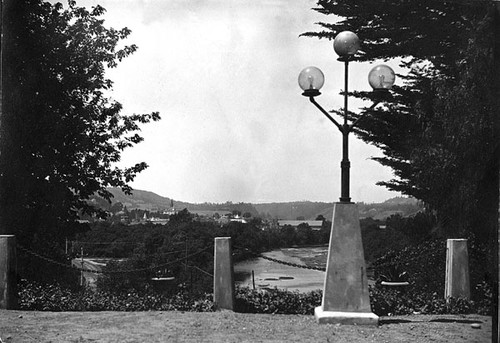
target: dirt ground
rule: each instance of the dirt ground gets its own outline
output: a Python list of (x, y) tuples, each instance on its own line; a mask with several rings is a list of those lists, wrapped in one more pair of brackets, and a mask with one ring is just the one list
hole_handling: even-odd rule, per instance
[[(379, 327), (316, 324), (314, 316), (288, 315), (245, 314), (226, 311), (214, 313), (166, 312), (44, 312), (0, 310), (0, 342), (5, 343), (34, 342), (50, 342), (54, 343), (81, 342), (125, 343), (140, 342), (312, 342), (334, 342), (338, 343), (359, 342), (491, 342), (491, 317), (474, 315), (460, 316), (429, 316), (423, 315), (388, 317), (381, 317)], [(472, 326), (476, 323), (480, 324), (480, 329)]]

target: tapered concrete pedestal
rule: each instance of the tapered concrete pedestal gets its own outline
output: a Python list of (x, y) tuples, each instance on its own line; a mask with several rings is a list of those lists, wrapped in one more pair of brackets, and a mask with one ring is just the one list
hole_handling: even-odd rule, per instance
[(14, 310), (18, 307), (17, 295), (16, 254), (16, 239), (14, 235), (0, 235), (0, 309)]
[(378, 316), (372, 313), (370, 303), (366, 271), (357, 204), (351, 203), (336, 203), (334, 207), (325, 280), (323, 294), (322, 305), (314, 310), (318, 323), (332, 323), (366, 325), (378, 325)]
[(235, 291), (234, 280), (234, 275), (232, 257), (232, 252), (231, 237), (215, 237), (214, 252), (214, 302), (216, 310), (233, 310), (234, 308)]
[(458, 298), (470, 298), (470, 286), (469, 263), (467, 241), (467, 239), (448, 239), (447, 242), (445, 289), (445, 298), (448, 299), (451, 297)]

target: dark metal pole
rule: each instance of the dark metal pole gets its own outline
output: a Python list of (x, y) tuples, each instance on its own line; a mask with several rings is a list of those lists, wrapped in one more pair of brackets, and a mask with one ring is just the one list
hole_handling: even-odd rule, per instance
[(347, 58), (345, 61), (345, 76), (344, 99), (344, 123), (342, 128), (343, 142), (343, 158), (341, 162), (341, 193), (340, 202), (345, 203), (350, 203), (351, 201), (349, 188), (350, 180), (350, 164), (348, 152), (348, 137), (350, 129), (347, 121), (348, 117), (348, 64), (349, 62)]

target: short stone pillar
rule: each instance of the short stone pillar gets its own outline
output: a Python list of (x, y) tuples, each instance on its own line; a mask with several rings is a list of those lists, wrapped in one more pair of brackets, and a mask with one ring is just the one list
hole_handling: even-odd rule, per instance
[(223, 309), (234, 310), (234, 274), (232, 256), (232, 252), (231, 237), (215, 237), (214, 254), (214, 301), (216, 309)]
[(9, 310), (17, 308), (17, 296), (16, 249), (16, 243), (15, 236), (11, 235), (0, 235), (0, 309), (5, 309)]
[(352, 203), (334, 203), (332, 226), (331, 230), (322, 305), (314, 310), (318, 323), (332, 323), (364, 325), (378, 325), (378, 316), (372, 313), (370, 303), (366, 270), (357, 205)]
[(468, 256), (467, 239), (448, 239), (447, 242), (445, 283), (445, 298), (448, 299), (449, 297), (458, 298), (470, 298), (470, 286), (469, 265)]

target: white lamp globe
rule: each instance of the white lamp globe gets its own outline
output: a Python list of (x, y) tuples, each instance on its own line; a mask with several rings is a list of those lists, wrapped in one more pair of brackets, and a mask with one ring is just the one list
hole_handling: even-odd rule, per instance
[(375, 90), (390, 90), (395, 82), (396, 75), (392, 68), (386, 65), (382, 64), (374, 67), (368, 74), (368, 80), (371, 87)]
[(333, 44), (334, 49), (337, 54), (341, 57), (349, 57), (354, 55), (360, 48), (360, 41), (357, 35), (350, 31), (343, 31), (338, 34), (335, 38)]
[(321, 89), (324, 84), (324, 74), (319, 68), (312, 66), (305, 68), (299, 73), (298, 81), (300, 88), (305, 92), (302, 94), (309, 96), (315, 96), (320, 94), (319, 90)]

